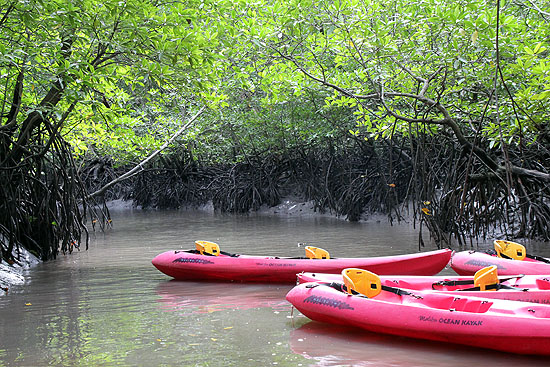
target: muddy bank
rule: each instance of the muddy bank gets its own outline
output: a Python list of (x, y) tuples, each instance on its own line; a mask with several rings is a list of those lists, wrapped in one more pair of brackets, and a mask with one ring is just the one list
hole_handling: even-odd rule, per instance
[(9, 292), (12, 286), (24, 285), (25, 281), (24, 274), (25, 270), (39, 263), (40, 260), (24, 249), (20, 248), (19, 250), (16, 250), (16, 256), (17, 262), (10, 264), (4, 261), (0, 261), (0, 295), (3, 295)]

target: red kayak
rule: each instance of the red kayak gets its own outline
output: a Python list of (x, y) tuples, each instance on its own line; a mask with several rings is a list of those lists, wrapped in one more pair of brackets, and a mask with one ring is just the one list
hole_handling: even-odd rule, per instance
[[(511, 300), (546, 304), (550, 304), (550, 278), (548, 277), (533, 275), (501, 276), (495, 289), (485, 290), (475, 289), (474, 280), (474, 276), (380, 276), (381, 284), (388, 286), (403, 288), (410, 290), (432, 291), (443, 294), (465, 296), (474, 296), (486, 298)], [(298, 281), (300, 284), (310, 282), (322, 282), (327, 283), (343, 281), (341, 274), (311, 273), (298, 273)]]
[(318, 321), (360, 328), (377, 333), (383, 333), (407, 337), (454, 343), (521, 354), (550, 355), (550, 306), (532, 303), (441, 294), (428, 291), (408, 291), (400, 288), (382, 287), (377, 295), (367, 297), (359, 293), (353, 295), (346, 293), (343, 283), (332, 283), (331, 286), (320, 283), (305, 283), (295, 287), (287, 294), (286, 299), (308, 318)]
[(216, 256), (201, 254), (196, 250), (174, 250), (161, 253), (152, 260), (153, 265), (163, 273), (179, 280), (206, 280), (229, 281), (264, 282), (282, 282), (295, 283), (298, 272), (340, 273), (344, 268), (357, 267), (368, 269), (379, 274), (422, 275), (433, 275), (438, 273), (448, 264), (452, 251), (448, 249), (427, 252), (402, 255), (361, 258), (300, 258), (265, 256), (231, 255), (218, 250)]
[(500, 275), (513, 275), (517, 274), (534, 275), (546, 275), (550, 274), (550, 263), (526, 257), (522, 260), (511, 259), (503, 258), (483, 252), (471, 251), (462, 251), (454, 253), (451, 259), (451, 267), (458, 275), (472, 275), (477, 271), (487, 266), (496, 265)]

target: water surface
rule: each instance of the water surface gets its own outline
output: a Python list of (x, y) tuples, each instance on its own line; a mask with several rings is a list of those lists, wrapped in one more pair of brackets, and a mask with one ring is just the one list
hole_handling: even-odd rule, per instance
[[(418, 251), (418, 232), (408, 225), (390, 226), (386, 223), (351, 223), (332, 218), (221, 215), (203, 212), (162, 212), (118, 211), (113, 213), (114, 228), (105, 233), (95, 233), (88, 251), (81, 251), (38, 266), (29, 271), (27, 284), (0, 298), (0, 366), (316, 366), (441, 366), (494, 365), (515, 367), (548, 365), (545, 360), (464, 347), (375, 334), (312, 322), (291, 308), (283, 297), (293, 285), (188, 282), (172, 280), (155, 269), (150, 261), (156, 255), (167, 250), (192, 248), (196, 239), (215, 241), (227, 252), (281, 256), (303, 256), (305, 243), (325, 248), (335, 257), (396, 255)], [(442, 273), (453, 274), (448, 268)]]

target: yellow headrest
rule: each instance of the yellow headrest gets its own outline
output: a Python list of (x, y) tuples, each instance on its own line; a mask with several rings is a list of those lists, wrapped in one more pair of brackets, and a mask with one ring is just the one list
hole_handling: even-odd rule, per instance
[(330, 259), (330, 257), (329, 252), (321, 248), (316, 247), (312, 246), (306, 246), (305, 248), (306, 256), (311, 259)]
[(479, 287), (481, 291), (492, 290), (497, 290), (495, 289), (485, 289), (491, 285), (499, 284), (499, 281), (497, 271), (497, 265), (493, 265), (481, 269), (476, 272), (474, 276), (474, 286)]
[(355, 268), (347, 268), (342, 271), (343, 280), (346, 287), (346, 291), (351, 294), (353, 290), (366, 296), (369, 298), (372, 298), (378, 295), (382, 290), (380, 278), (375, 274), (366, 270)]
[(208, 241), (195, 241), (196, 250), (200, 252), (203, 256), (206, 253), (211, 255), (218, 256), (219, 256), (220, 252), (220, 249), (218, 244)]
[(526, 250), (524, 246), (515, 242), (504, 240), (494, 240), (494, 247), (498, 257), (505, 257), (517, 260), (523, 260), (526, 256)]

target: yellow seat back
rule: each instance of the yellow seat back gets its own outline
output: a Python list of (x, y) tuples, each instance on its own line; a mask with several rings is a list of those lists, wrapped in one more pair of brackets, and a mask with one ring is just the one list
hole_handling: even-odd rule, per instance
[(480, 291), (487, 291), (492, 290), (496, 291), (496, 289), (487, 289), (488, 286), (495, 285), (499, 284), (499, 281), (497, 271), (497, 265), (493, 265), (481, 269), (476, 272), (474, 276), (474, 286), (480, 288)]
[(497, 256), (502, 257), (506, 257), (517, 260), (523, 260), (526, 256), (526, 250), (524, 246), (518, 243), (510, 241), (502, 240), (495, 240), (494, 245)]
[(218, 244), (208, 241), (195, 241), (196, 250), (200, 252), (200, 254), (204, 255), (205, 253), (216, 256), (219, 256), (220, 252), (220, 249)]
[(306, 246), (305, 248), (306, 256), (310, 259), (330, 259), (330, 257), (329, 252), (321, 248), (316, 247), (312, 246)]
[(342, 271), (343, 280), (346, 287), (346, 291), (350, 294), (353, 294), (352, 290), (356, 292), (360, 293), (370, 298), (377, 296), (382, 290), (381, 281), (377, 274), (362, 269), (354, 268), (347, 268)]

